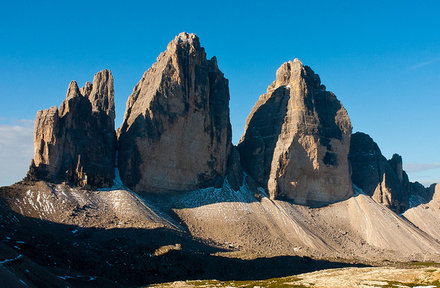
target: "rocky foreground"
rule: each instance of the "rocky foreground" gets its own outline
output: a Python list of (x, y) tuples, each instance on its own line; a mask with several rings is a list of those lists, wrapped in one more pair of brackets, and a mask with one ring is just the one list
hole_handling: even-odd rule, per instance
[[(38, 112), (35, 127), (35, 154), (25, 180), (8, 187), (0, 187), (0, 279), (4, 287), (129, 287), (182, 280), (218, 279), (222, 281), (239, 280), (259, 280), (300, 274), (324, 269), (371, 265), (380, 266), (401, 263), (440, 262), (440, 186), (425, 187), (409, 181), (399, 155), (386, 159), (375, 142), (366, 134), (354, 133), (346, 110), (333, 93), (328, 91), (316, 73), (297, 59), (284, 63), (276, 72), (276, 79), (259, 99), (248, 118), (245, 132), (237, 148), (231, 142), (228, 81), (218, 67), (216, 58), (209, 59), (195, 34), (181, 33), (167, 45), (167, 49), (145, 73), (129, 97), (122, 127), (115, 130), (113, 77), (108, 69), (99, 72), (81, 88), (74, 82), (70, 83), (65, 99), (60, 106)], [(392, 268), (353, 270), (337, 270), (282, 280), (297, 286), (323, 285), (319, 279), (325, 275), (365, 274), (365, 281), (377, 281), (375, 269), (391, 277), (389, 272), (405, 274)], [(413, 270), (420, 274), (438, 281), (435, 270)], [(383, 288), (396, 279), (387, 278)], [(261, 285), (273, 285), (264, 280)], [(175, 285), (194, 285), (180, 282)]]
[(440, 286), (440, 269), (436, 266), (427, 266), (423, 267), (402, 268), (394, 267), (351, 268), (325, 270), (309, 273), (301, 274), (289, 277), (265, 280), (261, 281), (223, 281), (213, 280), (205, 281), (201, 280), (197, 281), (180, 281), (149, 286), (152, 287), (172, 287), (179, 288), (202, 287), (283, 287), (303, 288), (307, 287), (326, 288), (386, 288), (390, 287), (409, 288), (413, 287), (422, 288), (435, 288)]
[(191, 279), (211, 279), (232, 280), (266, 279), (331, 268), (365, 265), (387, 265), (404, 262), (440, 262), (440, 243), (436, 239), (364, 194), (358, 194), (346, 200), (324, 207), (311, 209), (307, 207), (280, 200), (272, 200), (262, 190), (256, 195), (245, 183), (237, 192), (227, 184), (220, 188), (207, 188), (166, 196), (153, 194), (141, 197), (126, 188), (105, 189), (94, 191), (41, 181), (35, 183), (19, 184), (1, 188), (0, 227), (1, 243), (0, 255), (5, 267), (30, 286), (41, 287), (41, 283), (52, 283), (53, 287), (122, 287)]

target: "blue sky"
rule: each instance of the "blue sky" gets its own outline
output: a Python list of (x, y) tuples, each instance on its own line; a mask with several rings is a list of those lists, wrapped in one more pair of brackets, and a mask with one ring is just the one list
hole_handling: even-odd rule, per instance
[(156, 1), (13, 1), (3, 1), (0, 15), (0, 185), (8, 185), (24, 176), (33, 154), (32, 126), (37, 110), (60, 104), (64, 98), (69, 81), (76, 80), (81, 86), (86, 81), (91, 81), (95, 72), (104, 69), (111, 69), (115, 80), (116, 126), (121, 124), (127, 98), (138, 81), (171, 39), (181, 31), (197, 33), (209, 57), (217, 56), (219, 67), (230, 81), (232, 136), (236, 144), (243, 132), (245, 119), (259, 96), (275, 78), (275, 71), (283, 62), (298, 58), (320, 75), (322, 81), (342, 102), (348, 111), (355, 131), (362, 131), (371, 135), (388, 159), (395, 152), (402, 155), (411, 180), (425, 183), (440, 182), (440, 116), (440, 38), (439, 1), (215, 1), (168, 1), (163, 4)]

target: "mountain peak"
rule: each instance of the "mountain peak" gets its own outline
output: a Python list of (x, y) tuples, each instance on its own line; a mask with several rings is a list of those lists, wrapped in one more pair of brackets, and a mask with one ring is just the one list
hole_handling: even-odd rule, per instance
[(188, 42), (195, 43), (193, 42), (199, 43), (199, 39), (197, 35), (193, 33), (181, 32), (174, 38), (179, 42)]
[(175, 52), (181, 49), (187, 51), (197, 51), (201, 49), (204, 51), (204, 49), (200, 46), (200, 42), (198, 36), (193, 33), (189, 33), (183, 32), (178, 35), (169, 43), (167, 47), (167, 51), (171, 51)]
[(92, 89), (89, 95), (83, 95), (88, 97), (94, 111), (104, 111), (110, 116), (114, 119), (115, 117), (114, 94), (114, 83), (112, 74), (110, 70), (104, 69), (94, 75)]
[(299, 204), (316, 205), (328, 204), (345, 199), (352, 195), (352, 191), (347, 158), (350, 143), (351, 125), (347, 112), (333, 93), (326, 91), (320, 83), (319, 76), (313, 72), (311, 68), (302, 64), (300, 60), (296, 59), (282, 64), (276, 73), (276, 80), (267, 88), (267, 93), (262, 95), (252, 110), (247, 120), (245, 133), (238, 146), (243, 167), (260, 185), (266, 188), (273, 199), (281, 199), (286, 198), (294, 201)]
[[(200, 46), (199, 39), (195, 34), (181, 33), (168, 44), (166, 51), (161, 54), (151, 68), (146, 71), (141, 80), (135, 87), (128, 100), (123, 124), (120, 130), (118, 159), (120, 175), (125, 185), (138, 192), (153, 192), (157, 193), (192, 190), (222, 184), (227, 171), (227, 162), (231, 148), (231, 126), (229, 118), (229, 94), (228, 81), (217, 67), (216, 59), (207, 60), (204, 48)], [(197, 151), (197, 156), (192, 155)]]
[(81, 94), (76, 81), (71, 81), (68, 87), (66, 95), (66, 99), (70, 99), (76, 97), (81, 96)]
[(314, 73), (314, 71), (308, 66), (304, 66), (302, 62), (297, 58), (292, 61), (288, 61), (284, 63), (280, 66), (276, 72), (276, 78), (275, 82), (270, 86), (275, 89), (281, 86), (289, 86), (290, 84), (299, 83), (301, 79), (305, 79), (308, 85), (318, 89), (325, 90), (325, 86), (321, 85), (321, 83), (319, 75)]
[(28, 179), (44, 180), (54, 182), (60, 182), (64, 181), (73, 185), (96, 187), (109, 186), (113, 185), (115, 144), (114, 119), (113, 79), (109, 70), (103, 70), (95, 75), (93, 83), (87, 82), (83, 88), (79, 89), (76, 81), (71, 81), (67, 90), (66, 98), (61, 104), (59, 110), (55, 107), (41, 111), (37, 114), (34, 135), (35, 154), (28, 175)]

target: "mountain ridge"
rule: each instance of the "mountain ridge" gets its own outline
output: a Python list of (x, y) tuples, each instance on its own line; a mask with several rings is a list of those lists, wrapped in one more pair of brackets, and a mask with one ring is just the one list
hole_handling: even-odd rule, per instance
[[(432, 261), (440, 264), (440, 239), (436, 227), (440, 218), (438, 185), (426, 189), (408, 181), (399, 154), (387, 160), (371, 137), (361, 133), (351, 134), (352, 128), (348, 114), (341, 102), (322, 85), (318, 74), (297, 59), (284, 63), (277, 71), (275, 80), (260, 98), (248, 118), (246, 130), (237, 148), (232, 144), (228, 81), (220, 70), (215, 57), (208, 60), (196, 34), (182, 33), (173, 39), (151, 68), (146, 71), (128, 99), (123, 125), (115, 131), (113, 78), (109, 69), (99, 72), (80, 89), (74, 81), (69, 84), (66, 97), (61, 106), (37, 112), (34, 138), (35, 152), (27, 177), (22, 181), (8, 187), (0, 187), (0, 228), (7, 246), (74, 287), (97, 287), (103, 283), (110, 287), (137, 286), (169, 280), (230, 275), (251, 277), (252, 271), (245, 269), (247, 264), (264, 270), (267, 277), (279, 275), (277, 269), (290, 273), (311, 269), (354, 264), (383, 265), (390, 262)], [(63, 287), (60, 283), (52, 281), (53, 287)], [(92, 278), (76, 277), (85, 274)], [(29, 269), (37, 269), (29, 263)]]

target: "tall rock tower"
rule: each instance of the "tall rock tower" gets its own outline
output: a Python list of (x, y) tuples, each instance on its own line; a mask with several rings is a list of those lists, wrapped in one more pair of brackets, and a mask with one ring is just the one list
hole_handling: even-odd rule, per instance
[(93, 188), (111, 186), (113, 182), (116, 141), (114, 126), (115, 113), (114, 106), (114, 95), (113, 78), (110, 70), (103, 70), (94, 75), (93, 84), (88, 81), (83, 88), (79, 89), (76, 82), (72, 81), (69, 86), (66, 97), (59, 109), (55, 106), (38, 112), (35, 123), (34, 140), (35, 152), (27, 178), (35, 180), (45, 180), (53, 182), (67, 182), (72, 185), (87, 186)]
[(119, 171), (124, 184), (138, 192), (158, 193), (191, 190), (203, 187), (221, 185), (225, 176), (228, 158), (231, 148), (231, 127), (229, 117), (229, 96), (228, 81), (217, 67), (216, 57), (207, 61), (205, 50), (200, 45), (198, 37), (194, 34), (182, 33), (169, 43), (165, 52), (161, 53), (151, 68), (146, 71), (128, 99), (123, 122), (118, 139), (119, 147)]
[(245, 132), (238, 146), (243, 167), (257, 182), (268, 190), (271, 198), (292, 200), (296, 203), (305, 205), (318, 206), (346, 199), (353, 194), (347, 157), (349, 150), (352, 127), (347, 112), (333, 93), (326, 91), (325, 86), (321, 85), (319, 76), (312, 71), (310, 67), (304, 65), (296, 59), (281, 65), (276, 74), (276, 80), (268, 87), (267, 92), (260, 97), (247, 119)]

